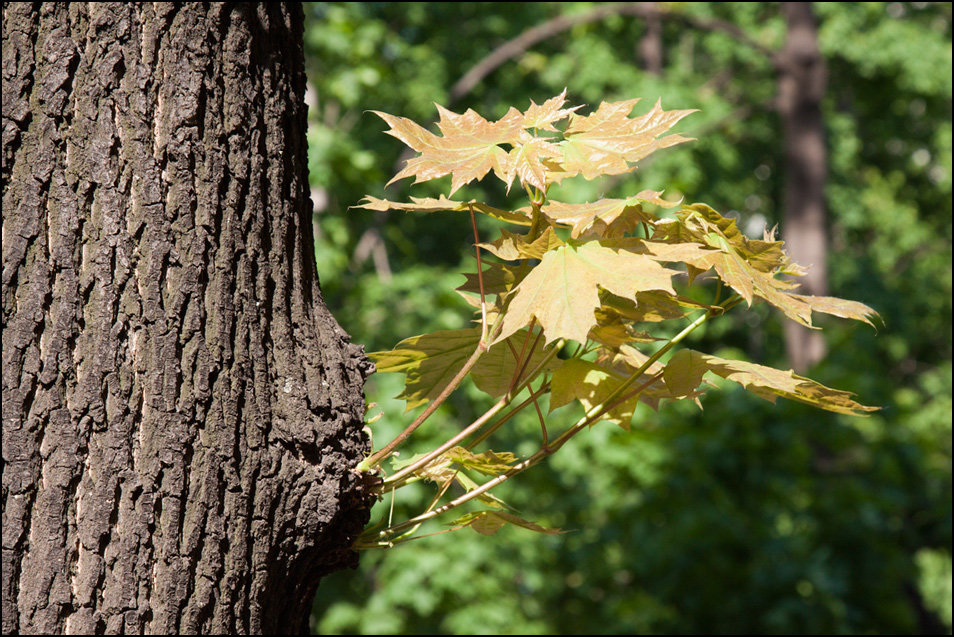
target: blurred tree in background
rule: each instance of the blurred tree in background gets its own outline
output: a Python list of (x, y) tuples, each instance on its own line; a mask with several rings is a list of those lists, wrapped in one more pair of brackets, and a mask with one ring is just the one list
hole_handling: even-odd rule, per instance
[[(739, 392), (717, 392), (703, 401), (705, 413), (680, 405), (638, 413), (630, 434), (603, 423), (499, 493), (529, 518), (569, 531), (550, 538), (508, 528), (490, 539), (465, 531), (428, 538), (387, 552), (363, 552), (360, 569), (324, 579), (317, 597), (312, 627), (320, 633), (767, 633), (951, 632), (951, 3), (886, 3), (815, 3), (813, 21), (826, 83), (818, 97), (824, 139), (824, 214), (828, 294), (862, 301), (880, 311), (886, 325), (876, 331), (834, 320), (824, 324), (824, 358), (811, 368), (812, 379), (857, 393), (860, 401), (885, 407), (867, 420), (825, 413), (785, 401), (772, 406)], [(433, 122), (436, 102), (460, 112), (470, 107), (491, 119), (567, 90), (571, 105), (643, 97), (669, 108), (699, 108), (677, 128), (698, 141), (659, 153), (636, 171), (609, 183), (572, 180), (560, 186), (559, 200), (582, 202), (651, 188), (731, 212), (751, 237), (778, 223), (784, 238), (797, 222), (783, 214), (792, 173), (782, 93), (792, 22), (784, 3), (314, 3), (307, 5), (311, 87), (310, 170), (316, 213), (316, 254), (324, 297), (340, 323), (370, 351), (387, 349), (406, 336), (466, 326), (471, 308), (453, 291), (473, 264), (467, 216), (379, 214), (347, 210), (366, 194), (385, 196), (383, 186), (403, 165), (402, 147), (368, 109)], [(782, 323), (762, 304), (692, 334), (690, 347), (776, 366), (787, 365)], [(401, 379), (380, 375), (370, 379), (366, 394), (385, 411), (373, 431), (379, 446), (402, 429), (404, 403), (393, 399)], [(474, 392), (461, 391), (430, 421), (445, 434), (485, 409)], [(438, 195), (440, 187), (403, 180), (385, 193), (392, 200)], [(462, 188), (461, 196), (499, 202), (507, 196), (492, 184)], [(511, 426), (512, 446), (539, 429), (534, 415)], [(421, 508), (424, 490), (397, 502), (395, 515)]]

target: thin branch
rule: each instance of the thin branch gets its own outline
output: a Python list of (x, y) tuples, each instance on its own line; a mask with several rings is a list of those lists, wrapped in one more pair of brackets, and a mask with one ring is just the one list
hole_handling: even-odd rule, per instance
[(745, 44), (766, 56), (775, 67), (778, 63), (776, 51), (761, 44), (733, 23), (713, 18), (701, 18), (674, 11), (654, 7), (652, 3), (624, 3), (602, 6), (579, 14), (558, 16), (526, 30), (516, 37), (499, 46), (477, 63), (460, 78), (450, 90), (449, 104), (461, 99), (486, 77), (506, 62), (520, 55), (528, 49), (543, 41), (577, 25), (602, 20), (615, 15), (626, 15), (644, 18), (655, 18), (676, 20), (695, 28), (726, 33), (738, 42)]
[(474, 236), (478, 278), (480, 292), (481, 306), (481, 337), (480, 342), (482, 343), (486, 340), (487, 334), (487, 317), (484, 284), (482, 274), (482, 267), (479, 243), (480, 242), (473, 205), (471, 202), (469, 209)]
[(385, 485), (393, 485), (400, 482), (404, 478), (411, 475), (416, 471), (424, 467), (461, 441), (482, 427), (486, 422), (507, 405), (508, 401), (505, 396), (480, 417), (446, 442), (421, 458), (392, 475), (384, 479)]
[[(415, 420), (400, 434), (381, 449), (357, 465), (358, 471), (366, 471), (378, 464), (389, 455), (413, 433), (449, 396), (460, 384), (483, 353), (487, 352), (488, 346), (485, 342), (481, 341), (471, 356), (455, 376), (444, 388), (441, 392)], [(499, 322), (490, 338), (493, 338), (502, 326)]]

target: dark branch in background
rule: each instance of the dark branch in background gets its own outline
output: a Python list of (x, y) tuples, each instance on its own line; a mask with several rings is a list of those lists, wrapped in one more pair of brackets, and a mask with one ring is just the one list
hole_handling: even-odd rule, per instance
[[(607, 4), (579, 14), (558, 16), (535, 26), (499, 46), (469, 69), (453, 86), (449, 92), (448, 107), (468, 94), (483, 80), (506, 62), (515, 58), (537, 44), (578, 25), (602, 20), (612, 16), (623, 15), (644, 18), (651, 22), (660, 22), (664, 19), (674, 20), (702, 30), (721, 32), (763, 54), (777, 71), (780, 67), (778, 52), (759, 43), (733, 23), (713, 18), (700, 18), (660, 8), (658, 2)], [(415, 152), (407, 147), (399, 157), (393, 172), (398, 173)], [(380, 241), (380, 229), (383, 219), (383, 215), (364, 233), (372, 235), (371, 240)], [(360, 265), (356, 256), (352, 264)], [(647, 59), (647, 64), (654, 66), (654, 62)], [(646, 70), (653, 72), (649, 65)]]
[(449, 105), (467, 95), (477, 84), (503, 64), (521, 54), (536, 44), (577, 25), (602, 20), (615, 15), (625, 15), (646, 18), (675, 20), (703, 30), (722, 32), (762, 53), (777, 67), (776, 52), (753, 39), (736, 25), (723, 20), (700, 18), (659, 8), (656, 2), (642, 3), (627, 3), (602, 6), (587, 12), (569, 16), (558, 16), (529, 29), (498, 47), (472, 67), (450, 90)]

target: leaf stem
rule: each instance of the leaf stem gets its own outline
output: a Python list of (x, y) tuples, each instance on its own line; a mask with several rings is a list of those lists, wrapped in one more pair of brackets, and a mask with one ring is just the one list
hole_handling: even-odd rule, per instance
[(462, 440), (477, 431), (492, 417), (502, 409), (507, 406), (520, 391), (530, 383), (556, 353), (559, 349), (560, 342), (557, 344), (532, 371), (525, 382), (519, 384), (515, 391), (513, 384), (507, 394), (479, 418), (449, 440), (423, 457), (392, 475), (384, 479), (385, 485), (398, 483), (419, 469), (425, 466)]
[(511, 410), (472, 441), (466, 445), (467, 450), (471, 450), (485, 440), (500, 428), (500, 427), (511, 419), (528, 405), (535, 399), (550, 389), (550, 383), (545, 381), (537, 390), (531, 392), (531, 395)]
[[(450, 502), (405, 521), (377, 532), (377, 537), (384, 538), (396, 532), (422, 523), (471, 500), (483, 494), (512, 477), (533, 466), (554, 453), (570, 439), (591, 424), (619, 402), (619, 398), (625, 399), (624, 392), (655, 362), (667, 352), (715, 314), (709, 310), (697, 318), (649, 358), (608, 396), (606, 400), (590, 409), (581, 419), (547, 446), (528, 458), (513, 466), (510, 470), (463, 494)], [(632, 394), (638, 394), (661, 377), (661, 372), (646, 380)]]
[(508, 401), (506, 396), (499, 400), (488, 410), (476, 420), (443, 444), (394, 474), (384, 479), (384, 485), (394, 485), (406, 477), (412, 475), (416, 471), (426, 466), (433, 460), (482, 427), (486, 422), (507, 405)]
[(481, 302), (481, 344), (486, 340), (487, 332), (487, 316), (484, 285), (482, 274), (482, 269), (480, 249), (479, 245), (480, 241), (476, 223), (476, 219), (473, 206), (473, 203), (469, 203), (469, 210), (471, 218), (475, 244), (474, 244), (476, 255), (478, 279)]
[(502, 322), (498, 322), (490, 338), (481, 341), (471, 356), (455, 376), (444, 388), (441, 392), (415, 420), (402, 432), (384, 447), (367, 458), (356, 466), (357, 471), (367, 471), (377, 465), (388, 456), (414, 432), (450, 395), (456, 389), (473, 367), (482, 354), (489, 350), (488, 340), (492, 340), (502, 327)]

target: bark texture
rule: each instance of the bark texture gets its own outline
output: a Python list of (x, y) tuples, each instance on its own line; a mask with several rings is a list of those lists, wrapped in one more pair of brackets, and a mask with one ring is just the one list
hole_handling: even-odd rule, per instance
[(3, 3), (2, 177), (3, 433), (2, 629), (4, 633), (239, 633), (304, 632), (319, 578), (356, 560), (348, 546), (366, 522), (370, 503), (351, 467), (367, 452), (362, 385), (372, 367), (323, 306), (315, 270), (306, 171), (306, 117), (301, 8), (281, 3)]
[[(828, 295), (827, 270), (828, 236), (825, 197), (824, 191), (827, 178), (827, 155), (822, 103), (827, 87), (827, 70), (825, 60), (818, 46), (817, 28), (811, 3), (789, 2), (781, 4), (787, 25), (786, 43), (777, 57), (779, 71), (777, 108), (782, 121), (784, 137), (785, 171), (783, 224), (786, 247), (794, 262), (810, 267), (808, 274), (799, 280), (803, 287), (799, 292), (814, 295)], [(810, 330), (790, 321), (786, 321), (785, 328), (787, 355), (795, 371), (802, 372), (823, 358), (826, 352), (825, 341), (819, 332)]]

